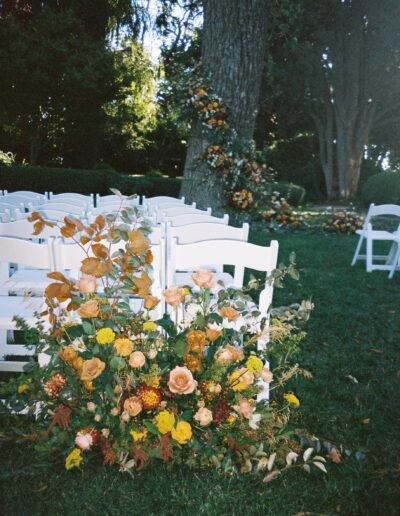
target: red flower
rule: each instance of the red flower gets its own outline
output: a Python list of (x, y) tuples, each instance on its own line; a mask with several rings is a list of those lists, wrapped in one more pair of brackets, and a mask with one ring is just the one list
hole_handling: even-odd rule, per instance
[(143, 408), (149, 410), (157, 408), (161, 404), (162, 398), (160, 390), (154, 387), (148, 386), (142, 386), (137, 389), (136, 394), (140, 399), (142, 403)]

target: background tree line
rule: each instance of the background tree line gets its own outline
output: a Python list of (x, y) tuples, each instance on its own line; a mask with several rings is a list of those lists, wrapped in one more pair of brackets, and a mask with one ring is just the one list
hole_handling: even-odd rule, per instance
[[(233, 114), (239, 133), (244, 105), (257, 115), (250, 126), (243, 125), (243, 134), (254, 139), (280, 177), (305, 186), (311, 198), (355, 196), (361, 182), (385, 163), (394, 169), (400, 165), (400, 62), (400, 28), (397, 23), (400, 7), (396, 0), (327, 0), (317, 3), (311, 0), (241, 0), (242, 9), (235, 9), (235, 38), (244, 44), (252, 36), (254, 45), (248, 47), (255, 63), (261, 58), (260, 70), (241, 83), (242, 95), (234, 95), (226, 74), (239, 77), (243, 67), (234, 52), (224, 54), (222, 44), (232, 23), (230, 15), (235, 3), (212, 0), (159, 0), (157, 16), (150, 16), (148, 2), (140, 0), (77, 0), (13, 1), (0, 2), (0, 150), (15, 152), (18, 161), (32, 164), (90, 168), (106, 163), (125, 173), (144, 173), (154, 168), (172, 176), (192, 173), (195, 157), (191, 157), (196, 128), (189, 127), (184, 103), (186, 86), (201, 60), (214, 79), (214, 86)], [(159, 64), (152, 63), (143, 45), (145, 34), (154, 30), (163, 40)], [(224, 29), (220, 45), (207, 43), (216, 32), (218, 25)], [(254, 12), (265, 14), (266, 25), (255, 31), (259, 17), (251, 17)], [(256, 106), (243, 101), (256, 99)], [(204, 26), (198, 23), (204, 13)]]

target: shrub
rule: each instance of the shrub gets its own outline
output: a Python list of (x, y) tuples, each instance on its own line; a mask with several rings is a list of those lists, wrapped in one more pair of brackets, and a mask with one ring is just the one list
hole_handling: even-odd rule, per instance
[(296, 184), (287, 182), (279, 182), (271, 184), (272, 191), (278, 191), (281, 197), (285, 198), (288, 203), (293, 206), (297, 206), (303, 203), (306, 196), (306, 192), (305, 188)]
[(5, 152), (0, 150), (0, 166), (10, 166), (14, 164), (15, 160), (15, 156), (13, 153), (9, 152)]
[(386, 171), (374, 175), (369, 178), (364, 185), (361, 196), (364, 204), (368, 205), (372, 203), (381, 204), (400, 204), (400, 172)]
[(0, 188), (11, 191), (20, 190), (29, 190), (40, 193), (47, 191), (53, 191), (54, 193), (73, 192), (85, 194), (94, 193), (102, 195), (110, 194), (110, 188), (115, 188), (128, 195), (135, 193), (139, 195), (145, 195), (149, 197), (159, 195), (167, 195), (178, 197), (181, 183), (180, 179), (171, 179), (163, 177), (127, 176), (108, 169), (89, 170), (45, 167), (26, 167), (14, 166), (0, 166)]

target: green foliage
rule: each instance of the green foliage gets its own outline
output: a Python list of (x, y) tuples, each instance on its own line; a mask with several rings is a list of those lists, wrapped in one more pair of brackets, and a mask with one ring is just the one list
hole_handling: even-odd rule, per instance
[(9, 152), (5, 152), (0, 150), (0, 166), (10, 166), (14, 164), (15, 162), (15, 156), (13, 153)]
[(400, 172), (385, 171), (370, 177), (363, 186), (361, 195), (363, 203), (367, 206), (371, 203), (380, 204), (400, 204)]
[(286, 199), (289, 204), (293, 206), (297, 206), (303, 204), (305, 200), (306, 196), (306, 191), (304, 187), (296, 184), (290, 183), (283, 181), (279, 181), (272, 184), (271, 187), (273, 191), (276, 190), (280, 195)]
[(116, 188), (126, 195), (138, 194), (150, 197), (158, 195), (167, 195), (179, 198), (179, 193), (181, 180), (163, 177), (129, 176), (118, 173), (109, 168), (99, 168), (93, 170), (41, 167), (26, 167), (14, 165), (9, 167), (0, 166), (0, 183), (2, 188), (10, 191), (21, 190), (29, 190), (37, 192), (51, 191), (59, 193), (72, 191), (85, 194), (94, 193), (105, 195), (110, 193), (110, 188)]

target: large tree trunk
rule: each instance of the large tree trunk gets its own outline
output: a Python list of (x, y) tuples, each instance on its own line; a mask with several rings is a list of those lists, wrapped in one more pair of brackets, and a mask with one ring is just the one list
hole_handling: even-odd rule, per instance
[[(238, 138), (243, 141), (251, 139), (253, 135), (258, 105), (265, 50), (267, 9), (265, 0), (204, 0), (204, 17), (202, 61), (207, 80), (213, 92), (222, 99), (223, 104), (229, 109), (229, 124), (236, 130)], [(210, 206), (217, 212), (222, 210), (225, 204), (223, 186), (216, 173), (197, 161), (199, 156), (209, 143), (202, 133), (200, 122), (194, 126), (189, 141), (181, 193), (189, 201), (196, 201), (200, 207)]]

